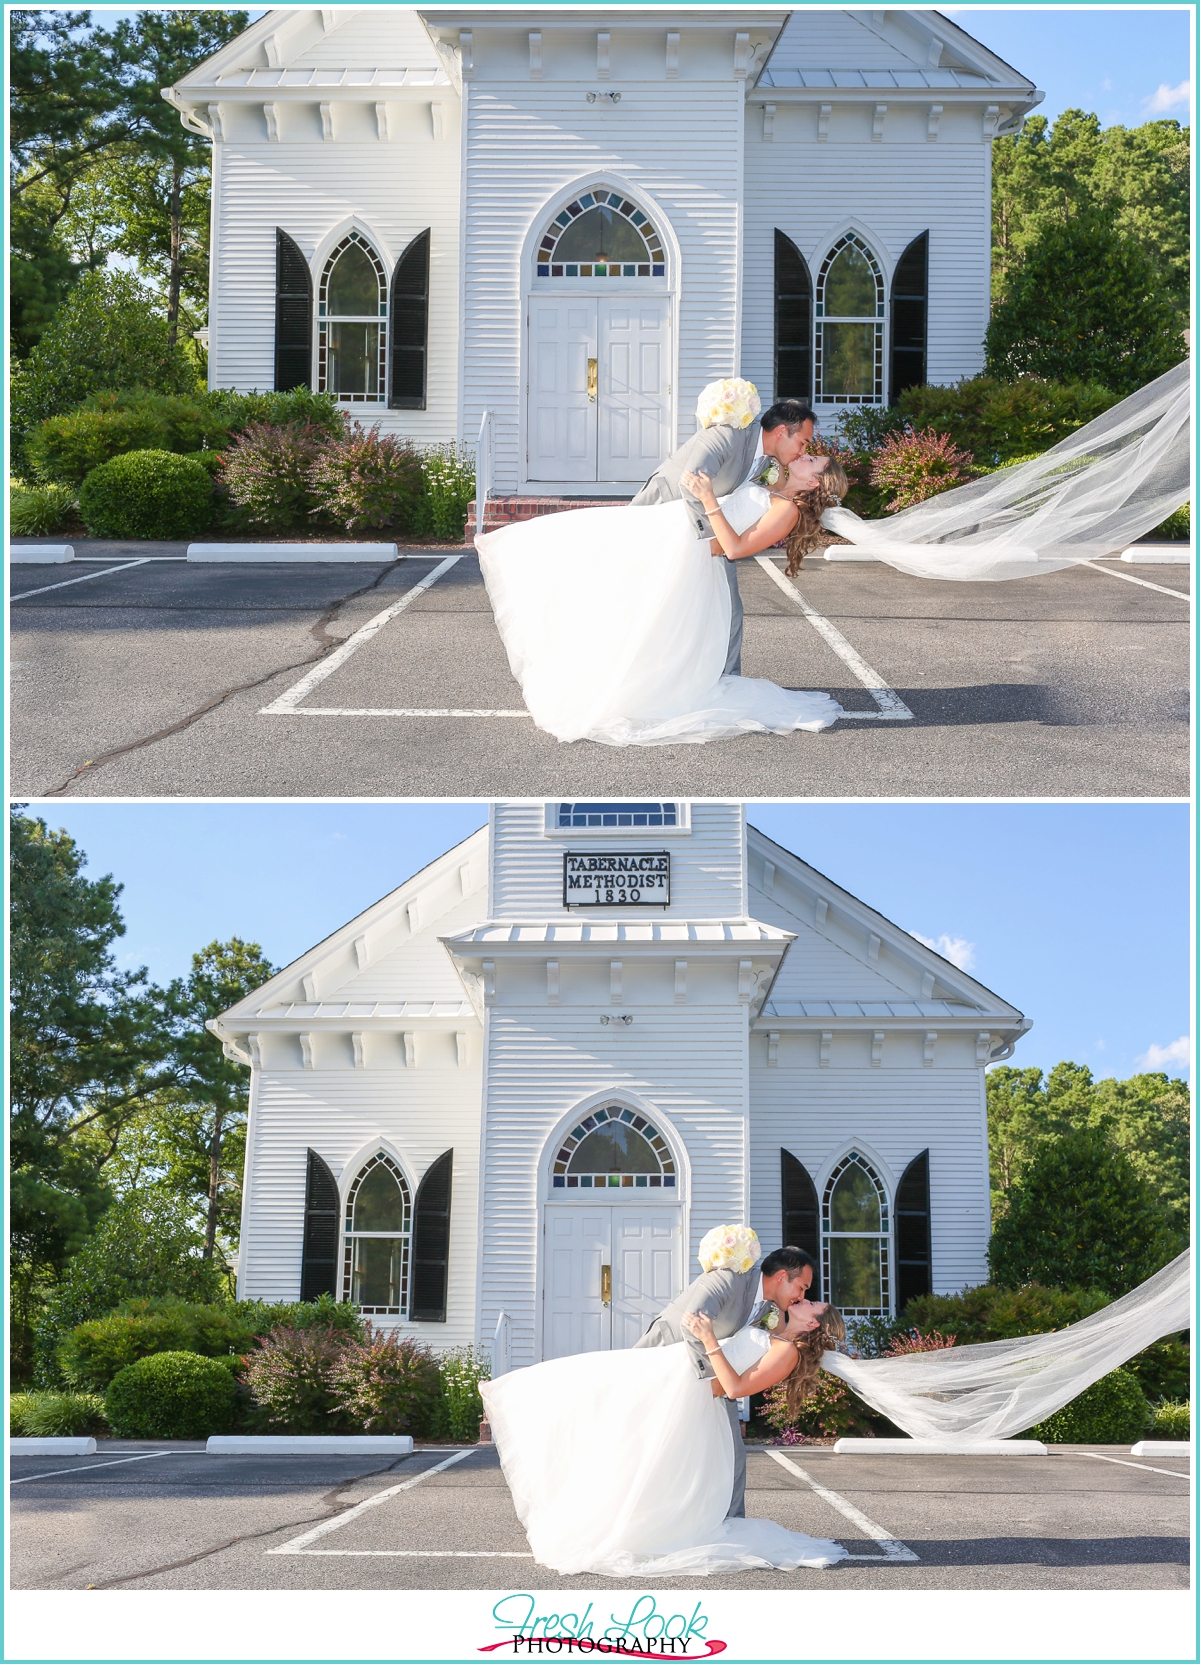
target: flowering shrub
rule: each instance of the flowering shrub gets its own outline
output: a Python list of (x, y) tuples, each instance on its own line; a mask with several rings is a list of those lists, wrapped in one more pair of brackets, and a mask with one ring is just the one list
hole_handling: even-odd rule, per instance
[(424, 496), (421, 501), (418, 519), (418, 528), (442, 538), (462, 540), (468, 507), (475, 494), (475, 464), (470, 454), (452, 442), (428, 447), (421, 453), (420, 461), (424, 477)]
[(246, 1356), (242, 1374), (254, 1406), (249, 1419), (265, 1431), (305, 1434), (349, 1431), (334, 1394), (333, 1371), (347, 1345), (346, 1332), (328, 1328), (295, 1329), (279, 1327), (260, 1340), (258, 1349)]
[(801, 1442), (795, 1435), (800, 1435), (803, 1439), (834, 1438), (855, 1434), (870, 1437), (880, 1419), (846, 1384), (831, 1374), (821, 1371), (813, 1391), (805, 1400), (797, 1417), (791, 1417), (787, 1408), (785, 1383), (780, 1383), (764, 1394), (762, 1415), (787, 1443)]
[(241, 510), (248, 521), (267, 530), (284, 531), (302, 524), (312, 511), (315, 500), (309, 472), (329, 441), (327, 433), (314, 423), (297, 421), (275, 426), (262, 422), (251, 423), (225, 452), (221, 476), (232, 502)]
[(360, 422), (350, 422), (344, 439), (325, 445), (309, 465), (307, 477), (314, 507), (349, 530), (385, 527), (413, 529), (423, 488), (421, 460), (408, 441), (380, 434), (378, 423), (366, 431)]
[(738, 1272), (748, 1272), (761, 1256), (761, 1247), (756, 1232), (743, 1225), (713, 1227), (702, 1239), (697, 1250), (700, 1264), (705, 1272), (728, 1268)]
[(946, 435), (928, 430), (890, 435), (872, 457), (870, 482), (891, 495), (885, 505), (888, 512), (896, 512), (931, 498), (969, 479), (973, 460), (970, 454), (959, 449)]
[(441, 1381), (441, 1397), (438, 1407), (436, 1426), (438, 1433), (457, 1442), (474, 1442), (478, 1439), (479, 1425), (484, 1413), (478, 1382), (491, 1378), (490, 1356), (486, 1349), (467, 1346), (448, 1351), (440, 1357)]
[(937, 1331), (923, 1332), (915, 1328), (893, 1337), (881, 1356), (892, 1357), (933, 1351), (953, 1347), (956, 1343), (956, 1335), (946, 1336)]
[(426, 1345), (415, 1338), (374, 1332), (368, 1324), (366, 1340), (345, 1345), (328, 1369), (328, 1380), (332, 1403), (344, 1419), (368, 1433), (389, 1434), (409, 1432), (428, 1433), (433, 1424), (440, 1385), (438, 1363)]

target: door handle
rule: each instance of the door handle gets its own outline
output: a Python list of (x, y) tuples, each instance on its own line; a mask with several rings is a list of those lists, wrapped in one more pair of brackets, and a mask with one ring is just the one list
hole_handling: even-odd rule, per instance
[(594, 403), (597, 397), (598, 381), (598, 358), (588, 358), (587, 363), (587, 389), (589, 401)]
[(606, 1306), (611, 1305), (612, 1293), (612, 1274), (611, 1265), (605, 1264), (601, 1266), (601, 1296), (602, 1304)]

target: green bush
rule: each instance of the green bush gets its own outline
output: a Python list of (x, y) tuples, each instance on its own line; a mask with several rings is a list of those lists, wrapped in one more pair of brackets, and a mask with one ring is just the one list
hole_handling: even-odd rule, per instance
[(1109, 1295), (1098, 1289), (1055, 1289), (1033, 1283), (1011, 1291), (990, 1284), (969, 1288), (956, 1295), (929, 1295), (910, 1301), (903, 1314), (905, 1323), (926, 1331), (933, 1330), (956, 1335), (959, 1346), (1032, 1334), (1052, 1332), (1082, 1320), (1110, 1303)]
[(299, 388), (284, 392), (237, 392), (231, 389), (215, 389), (199, 395), (198, 403), (208, 415), (231, 435), (237, 435), (256, 423), (279, 427), (300, 423), (315, 427), (331, 438), (340, 438), (345, 430), (344, 408), (333, 394), (313, 392), (307, 388)]
[(1154, 1439), (1190, 1441), (1190, 1401), (1165, 1401), (1152, 1406), (1153, 1418), (1149, 1433)]
[(462, 541), (468, 508), (475, 495), (475, 468), (473, 456), (453, 442), (445, 444), (425, 447), (420, 458), (424, 481), (424, 494), (420, 501), (418, 529), (442, 538)]
[(351, 1302), (335, 1300), (330, 1294), (322, 1294), (316, 1301), (271, 1303), (244, 1300), (236, 1302), (229, 1308), (238, 1321), (252, 1327), (254, 1336), (263, 1337), (278, 1327), (300, 1330), (312, 1328), (331, 1329), (355, 1339), (364, 1339), (365, 1327), (359, 1308)]
[(80, 515), (91, 534), (102, 537), (184, 539), (200, 533), (210, 522), (213, 510), (213, 484), (207, 470), (193, 458), (159, 450), (141, 450), (117, 457), (92, 469), (83, 482), (79, 496)]
[(10, 506), (9, 523), (10, 535), (18, 537), (36, 537), (47, 536), (60, 529), (64, 523), (74, 518), (76, 506), (75, 493), (70, 487), (56, 484), (25, 486), (14, 483), (10, 490)]
[(435, 1428), (438, 1435), (459, 1442), (476, 1443), (484, 1413), (479, 1387), (480, 1381), (490, 1379), (491, 1363), (487, 1349), (467, 1346), (445, 1351), (438, 1359), (441, 1381)]
[(433, 1430), (441, 1385), (438, 1363), (428, 1347), (417, 1338), (368, 1331), (365, 1341), (346, 1344), (329, 1370), (334, 1405), (349, 1423), (367, 1433), (413, 1433), (425, 1436)]
[(57, 1358), (57, 1346), (78, 1325), (114, 1312), (123, 1301), (168, 1296), (203, 1304), (223, 1304), (227, 1297), (227, 1282), (218, 1264), (203, 1255), (204, 1242), (181, 1198), (164, 1191), (149, 1189), (132, 1193), (106, 1210), (91, 1237), (68, 1262), (66, 1273), (47, 1302), (35, 1333), (37, 1384), (49, 1387), (62, 1384)]
[(72, 1392), (35, 1392), (13, 1394), (10, 1400), (10, 1436), (15, 1437), (75, 1437), (108, 1433), (103, 1398), (91, 1394)]
[(64, 1379), (83, 1390), (102, 1391), (121, 1369), (145, 1356), (167, 1351), (186, 1351), (212, 1357), (236, 1357), (252, 1348), (257, 1327), (233, 1306), (214, 1306), (164, 1300), (131, 1302), (109, 1316), (79, 1325), (59, 1344), (57, 1357)]
[(1136, 1374), (1144, 1394), (1150, 1400), (1186, 1400), (1190, 1392), (1190, 1345), (1188, 1339), (1176, 1335), (1156, 1342), (1128, 1361), (1124, 1366)]
[(31, 468), (39, 479), (77, 487), (91, 470), (118, 455), (138, 451), (171, 449), (169, 426), (150, 410), (121, 410), (103, 411), (82, 409), (50, 418), (38, 425), (28, 439), (26, 449)]
[(1018, 1436), (1056, 1444), (1132, 1444), (1144, 1435), (1153, 1415), (1135, 1376), (1126, 1368), (1118, 1368), (1095, 1383), (1050, 1417)]
[(190, 1352), (161, 1352), (141, 1359), (118, 1372), (109, 1385), (104, 1402), (106, 1416), (117, 1438), (197, 1439), (229, 1431), (232, 1420), (235, 1388), (231, 1372), (219, 1362)]
[(1154, 529), (1150, 535), (1155, 538), (1176, 539), (1190, 539), (1190, 504), (1185, 504)]
[(32, 430), (48, 417), (73, 409), (90, 394), (106, 389), (138, 387), (164, 393), (195, 393), (198, 389), (195, 370), (183, 345), (171, 346), (162, 298), (127, 271), (105, 268), (83, 274), (26, 359), (14, 367), (9, 388), (13, 468), (22, 475), (28, 470), (24, 446)]

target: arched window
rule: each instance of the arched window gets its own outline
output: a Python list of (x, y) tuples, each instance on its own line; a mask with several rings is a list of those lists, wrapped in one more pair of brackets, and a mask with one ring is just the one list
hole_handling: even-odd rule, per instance
[(856, 1151), (851, 1151), (837, 1164), (825, 1188), (822, 1211), (823, 1283), (827, 1299), (849, 1316), (890, 1315), (889, 1240), (888, 1200), (884, 1187), (868, 1161)]
[(359, 1304), (367, 1315), (405, 1315), (408, 1306), (409, 1242), (411, 1226), (410, 1192), (401, 1171), (392, 1160), (380, 1152), (366, 1163), (352, 1185), (346, 1202), (343, 1298)]
[(319, 288), (318, 390), (334, 393), (341, 402), (382, 401), (386, 384), (388, 292), (385, 270), (372, 247), (357, 231), (351, 231), (335, 248), (326, 265)]
[(389, 404), (392, 408), (425, 409), (426, 393), (430, 232), (426, 230), (413, 239), (398, 261), (392, 279), (392, 306), (391, 310), (392, 354)]
[(926, 356), (928, 300), (928, 232), (924, 232), (908, 245), (894, 270), (891, 291), (891, 365), (889, 402), (895, 405), (901, 393), (909, 387), (923, 385), (927, 379)]
[(646, 1118), (616, 1103), (600, 1108), (580, 1120), (556, 1151), (552, 1172), (553, 1187), (590, 1190), (605, 1188), (676, 1189), (676, 1168), (667, 1143), (658, 1130)]
[(818, 278), (816, 301), (815, 365), (816, 397), (819, 402), (849, 405), (882, 403), (885, 300), (883, 274), (873, 254), (859, 237), (850, 232), (838, 240), (825, 259)]
[(650, 220), (635, 203), (606, 188), (596, 188), (569, 202), (548, 225), (538, 245), (536, 272), (538, 277), (561, 278), (664, 277), (665, 259), (661, 238)]
[(812, 282), (807, 264), (794, 242), (777, 228), (774, 234), (775, 340), (775, 398), (797, 398), (807, 403), (812, 395)]

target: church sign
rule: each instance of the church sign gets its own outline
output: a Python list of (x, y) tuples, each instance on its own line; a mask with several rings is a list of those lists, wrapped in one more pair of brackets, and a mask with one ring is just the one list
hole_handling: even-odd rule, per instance
[(670, 856), (668, 852), (642, 853), (564, 854), (564, 905), (569, 907), (584, 906), (668, 906), (670, 902)]

